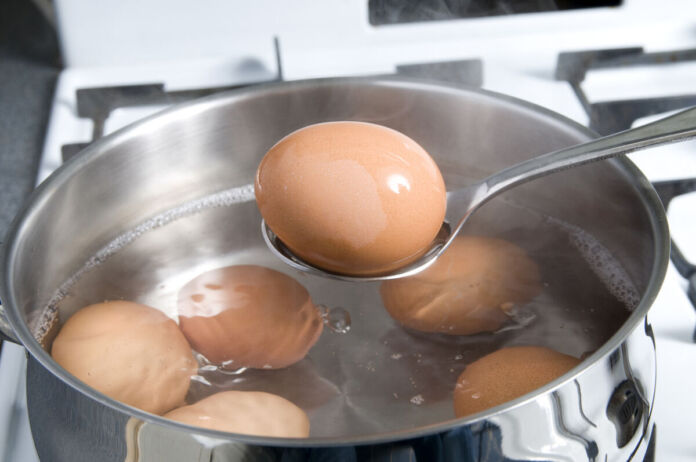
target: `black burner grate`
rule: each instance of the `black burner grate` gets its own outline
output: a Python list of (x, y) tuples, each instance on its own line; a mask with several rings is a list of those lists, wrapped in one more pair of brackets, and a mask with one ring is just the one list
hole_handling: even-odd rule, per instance
[[(61, 146), (62, 161), (65, 162), (104, 135), (105, 123), (114, 110), (121, 108), (155, 105), (170, 105), (184, 102), (222, 92), (265, 83), (283, 81), (282, 63), (279, 42), (277, 37), (274, 41), (277, 66), (278, 71), (275, 78), (260, 82), (253, 82), (221, 87), (205, 88), (174, 91), (167, 91), (163, 83), (154, 83), (83, 88), (76, 90), (77, 111), (78, 117), (91, 120), (93, 124), (92, 136), (90, 141), (68, 144)], [(396, 67), (396, 74), (410, 77), (431, 79), (437, 81), (454, 83), (476, 87), (481, 87), (483, 79), (483, 67), (480, 59), (461, 60), (402, 65)]]

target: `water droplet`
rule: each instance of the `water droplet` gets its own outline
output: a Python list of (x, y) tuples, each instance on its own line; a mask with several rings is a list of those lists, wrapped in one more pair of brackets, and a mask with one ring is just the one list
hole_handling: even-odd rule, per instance
[(411, 403), (415, 405), (420, 405), (425, 401), (421, 394), (420, 394), (413, 396), (410, 400)]
[(391, 355), (391, 358), (397, 360), (401, 358), (402, 356), (402, 354), (400, 353), (395, 353)]
[(473, 399), (479, 399), (481, 397), (481, 393), (480, 392), (476, 392), (471, 395), (472, 400)]
[(340, 307), (336, 307), (327, 310), (327, 314), (324, 316), (324, 321), (327, 327), (332, 331), (336, 333), (344, 334), (350, 331), (351, 327), (351, 320), (350, 313), (345, 309)]
[(457, 354), (454, 358), (455, 360), (459, 360), (463, 359), (463, 355), (459, 354)]

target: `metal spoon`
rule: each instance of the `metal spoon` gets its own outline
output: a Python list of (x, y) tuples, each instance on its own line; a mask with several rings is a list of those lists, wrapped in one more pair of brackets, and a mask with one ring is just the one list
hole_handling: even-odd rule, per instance
[(447, 192), (447, 210), (444, 222), (430, 249), (418, 260), (391, 272), (384, 274), (365, 276), (346, 275), (329, 272), (308, 263), (293, 254), (262, 221), (262, 233), (269, 248), (286, 263), (292, 267), (311, 274), (347, 281), (375, 281), (399, 278), (415, 274), (430, 266), (448, 247), (469, 217), (482, 205), (490, 199), (506, 190), (529, 181), (561, 170), (659, 145), (688, 139), (696, 137), (696, 108), (692, 108), (637, 128), (628, 130), (539, 156), (522, 162), (492, 175), (480, 182), (455, 191)]

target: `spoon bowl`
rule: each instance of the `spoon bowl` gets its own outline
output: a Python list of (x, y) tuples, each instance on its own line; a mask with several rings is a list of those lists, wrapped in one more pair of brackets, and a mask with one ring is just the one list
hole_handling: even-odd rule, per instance
[(264, 239), (271, 251), (288, 265), (303, 272), (334, 279), (356, 282), (380, 281), (410, 276), (420, 272), (432, 265), (447, 248), (473, 213), (486, 202), (504, 191), (527, 182), (562, 170), (664, 144), (687, 140), (696, 137), (696, 108), (692, 108), (643, 126), (596, 139), (529, 159), (498, 172), (477, 183), (447, 193), (447, 209), (444, 222), (433, 242), (420, 258), (409, 264), (387, 273), (366, 276), (334, 273), (312, 265), (293, 254), (263, 221), (261, 226)]

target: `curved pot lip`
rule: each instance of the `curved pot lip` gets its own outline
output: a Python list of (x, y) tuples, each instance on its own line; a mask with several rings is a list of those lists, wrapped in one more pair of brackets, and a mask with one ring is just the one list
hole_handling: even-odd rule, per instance
[(595, 352), (587, 357), (576, 367), (564, 375), (534, 391), (508, 402), (473, 415), (448, 420), (421, 427), (360, 436), (311, 438), (300, 439), (261, 437), (229, 433), (184, 425), (121, 403), (85, 385), (57, 364), (32, 335), (21, 317), (14, 298), (12, 272), (17, 254), (18, 237), (29, 219), (46, 200), (51, 191), (65, 182), (84, 165), (108, 151), (109, 146), (175, 118), (181, 117), (190, 111), (203, 111), (216, 106), (227, 104), (230, 99), (243, 98), (290, 87), (302, 88), (343, 84), (412, 88), (441, 92), (466, 92), (482, 98), (490, 98), (517, 108), (525, 109), (589, 139), (598, 136), (592, 130), (558, 113), (521, 99), (483, 89), (420, 79), (387, 76), (383, 77), (352, 77), (326, 78), (262, 84), (224, 92), (174, 106), (121, 129), (95, 142), (68, 162), (61, 166), (34, 190), (13, 223), (2, 251), (3, 274), (0, 283), (5, 311), (18, 338), (37, 361), (66, 384), (101, 404), (125, 415), (188, 433), (225, 440), (256, 445), (289, 447), (361, 445), (383, 443), (439, 433), (472, 424), (521, 406), (574, 380), (585, 371), (615, 350), (646, 316), (660, 289), (668, 265), (670, 244), (668, 227), (662, 204), (651, 184), (633, 162), (624, 157), (610, 159), (632, 184), (645, 206), (655, 240), (653, 249), (655, 257), (647, 287), (638, 305), (617, 332)]

